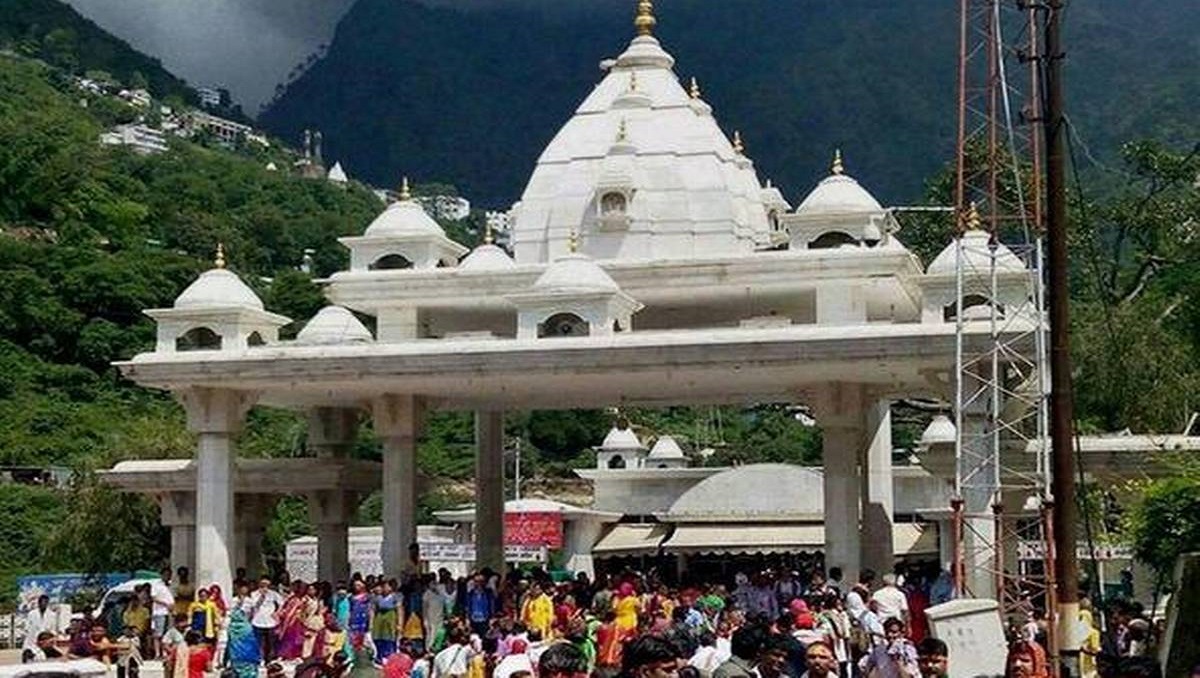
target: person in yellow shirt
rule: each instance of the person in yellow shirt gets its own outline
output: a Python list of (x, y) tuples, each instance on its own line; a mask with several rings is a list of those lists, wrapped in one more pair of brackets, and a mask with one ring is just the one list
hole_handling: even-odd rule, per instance
[(201, 588), (196, 591), (196, 600), (189, 605), (188, 612), (191, 629), (201, 634), (205, 643), (215, 646), (217, 637), (217, 630), (220, 624), (220, 612), (218, 606), (209, 598), (207, 589)]
[(544, 639), (550, 638), (553, 619), (553, 604), (551, 598), (545, 593), (540, 584), (535, 582), (531, 584), (530, 588), (522, 605), (520, 619), (527, 629), (539, 631)]
[(641, 608), (641, 604), (632, 584), (626, 582), (621, 584), (618, 594), (613, 603), (613, 610), (616, 615), (616, 627), (623, 637), (636, 631), (638, 627), (638, 618)]
[(1080, 626), (1079, 631), (1080, 646), (1079, 669), (1082, 678), (1096, 678), (1098, 674), (1097, 658), (1101, 651), (1101, 638), (1100, 633), (1095, 624), (1090, 602), (1086, 597), (1080, 601), (1079, 622)]

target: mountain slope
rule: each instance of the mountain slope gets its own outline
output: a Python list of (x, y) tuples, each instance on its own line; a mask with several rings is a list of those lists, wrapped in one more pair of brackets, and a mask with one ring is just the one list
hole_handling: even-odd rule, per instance
[[(392, 184), (401, 173), (453, 182), (470, 197), (488, 206), (506, 206), (518, 198), (537, 155), (598, 79), (597, 61), (620, 52), (630, 39), (632, 1), (576, 5), (518, 0), (479, 2), (462, 9), (455, 3), (420, 3), (413, 0), (359, 0), (340, 24), (329, 52), (260, 117), (277, 134), (294, 139), (305, 126), (323, 130), (328, 156), (340, 158), (353, 172), (380, 184)], [(918, 198), (923, 180), (952, 153), (955, 109), (956, 2), (897, 3), (884, 0), (847, 0), (837, 3), (797, 3), (792, 0), (745, 0), (735, 3), (679, 0), (659, 4), (659, 37), (677, 59), (680, 77), (696, 75), (725, 130), (741, 129), (761, 174), (785, 186), (795, 200), (824, 174), (832, 147), (843, 146), (851, 169), (886, 201), (895, 204)], [(1078, 128), (1099, 154), (1112, 158), (1117, 143), (1135, 135), (1161, 135), (1172, 141), (1197, 135), (1194, 112), (1200, 107), (1200, 84), (1192, 75), (1200, 61), (1200, 15), (1189, 0), (1097, 0), (1074, 6), (1068, 16), (1070, 102)]]
[[(77, 72), (96, 70), (105, 71), (127, 86), (144, 86), (156, 97), (176, 95), (192, 100), (195, 94), (186, 83), (166, 70), (159, 61), (135, 50), (127, 43), (106, 32), (60, 0), (4, 0), (0, 14), (0, 46), (42, 59), (55, 66)], [(140, 78), (145, 81), (135, 83)]]

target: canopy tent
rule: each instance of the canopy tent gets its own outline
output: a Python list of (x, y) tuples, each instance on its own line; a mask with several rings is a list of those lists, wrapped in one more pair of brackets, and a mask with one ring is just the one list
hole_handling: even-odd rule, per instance
[(664, 540), (670, 533), (672, 526), (658, 523), (648, 524), (616, 524), (593, 547), (592, 552), (595, 557), (613, 557), (656, 553)]
[[(748, 523), (733, 524), (680, 524), (662, 545), (664, 552), (676, 554), (736, 554), (801, 553), (823, 551), (825, 543), (825, 526), (817, 524), (770, 523)], [(896, 524), (893, 529), (894, 552), (899, 557), (938, 554), (938, 533), (935, 524)]]

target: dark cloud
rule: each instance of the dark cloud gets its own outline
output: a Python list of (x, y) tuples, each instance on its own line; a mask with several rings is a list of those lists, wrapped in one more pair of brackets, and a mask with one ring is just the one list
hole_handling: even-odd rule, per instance
[(271, 97), (276, 84), (284, 79), (289, 71), (320, 45), (331, 40), (337, 22), (352, 4), (354, 0), (66, 0), (69, 4), (107, 30), (131, 43), (135, 48), (161, 59), (169, 69), (194, 84), (220, 84), (230, 89), (236, 99), (250, 112)]

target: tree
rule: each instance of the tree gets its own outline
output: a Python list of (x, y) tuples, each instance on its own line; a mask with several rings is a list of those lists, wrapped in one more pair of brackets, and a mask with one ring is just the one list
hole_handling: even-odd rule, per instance
[(1147, 484), (1129, 512), (1125, 532), (1134, 550), (1136, 558), (1152, 568), (1161, 582), (1169, 581), (1177, 560), (1182, 554), (1200, 551), (1200, 522), (1195, 519), (1200, 513), (1200, 478), (1193, 473), (1153, 481)]

